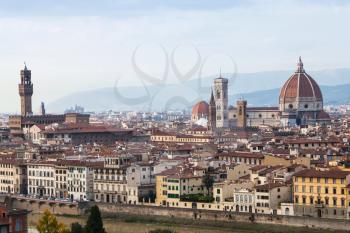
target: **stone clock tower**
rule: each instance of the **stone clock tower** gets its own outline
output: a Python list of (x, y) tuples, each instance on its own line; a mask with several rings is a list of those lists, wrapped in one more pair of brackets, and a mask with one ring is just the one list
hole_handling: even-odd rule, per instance
[(31, 70), (28, 70), (26, 64), (23, 71), (22, 69), (20, 74), (21, 76), (21, 82), (19, 85), (19, 93), (21, 100), (21, 115), (24, 116), (28, 116), (33, 114), (32, 109), (32, 101), (33, 89), (33, 85), (31, 81)]

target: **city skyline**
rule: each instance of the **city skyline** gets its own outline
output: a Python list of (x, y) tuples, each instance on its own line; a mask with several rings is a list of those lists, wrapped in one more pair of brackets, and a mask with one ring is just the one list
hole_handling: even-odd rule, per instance
[[(202, 59), (210, 57), (203, 70), (203, 76), (217, 75), (220, 68), (226, 73), (232, 73), (231, 56), (235, 62), (239, 72), (246, 73), (275, 70), (292, 70), (297, 57), (301, 55), (312, 70), (318, 70), (348, 67), (349, 53), (347, 44), (350, 36), (343, 26), (349, 19), (350, 5), (341, 1), (323, 1), (316, 3), (305, 3), (301, 1), (283, 1), (276, 3), (269, 1), (221, 1), (217, 3), (206, 1), (199, 3), (195, 1), (178, 2), (172, 1), (134, 1), (126, 3), (111, 1), (103, 1), (98, 4), (84, 1), (49, 3), (42, 1), (32, 1), (21, 5), (19, 1), (3, 2), (0, 20), (1, 49), (0, 68), (2, 72), (1, 85), (8, 87), (0, 94), (2, 98), (8, 96), (10, 101), (2, 105), (1, 112), (16, 112), (19, 99), (13, 91), (18, 84), (19, 71), (25, 60), (33, 73), (33, 79), (40, 95), (46, 97), (33, 96), (35, 103), (49, 103), (70, 93), (113, 86), (117, 78), (121, 79), (119, 85), (126, 86), (141, 85), (132, 65), (132, 57), (135, 49), (139, 48), (136, 59), (141, 68), (157, 78), (162, 75), (164, 63), (164, 55), (160, 45), (164, 47), (168, 55), (176, 48), (177, 67), (184, 72), (191, 68), (196, 58), (195, 48), (199, 51)], [(170, 71), (169, 82), (177, 82), (175, 75)], [(275, 77), (284, 79), (288, 77)]]
[(0, 233), (54, 232), (67, 233), (177, 233), (200, 232), (213, 233), (242, 232), (341, 232), (350, 230), (350, 59), (350, 31), (346, 29), (350, 18), (350, 2), (343, 0), (306, 1), (302, 0), (100, 0), (27, 0), (0, 0), (0, 132)]

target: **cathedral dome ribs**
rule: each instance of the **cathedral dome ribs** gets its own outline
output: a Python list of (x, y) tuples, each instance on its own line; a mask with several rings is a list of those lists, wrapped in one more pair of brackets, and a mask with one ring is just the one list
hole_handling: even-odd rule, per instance
[(208, 103), (204, 101), (201, 101), (199, 102), (195, 105), (193, 106), (192, 111), (192, 116), (193, 114), (196, 115), (206, 115), (206, 116), (208, 115), (209, 107)]
[(310, 75), (305, 72), (302, 60), (299, 57), (299, 61), (297, 69), (293, 75), (289, 78), (283, 86), (280, 93), (280, 105), (281, 111), (288, 110), (290, 111), (295, 110), (302, 110), (304, 111), (320, 109), (322, 108), (323, 100), (322, 94), (320, 88), (316, 82)]

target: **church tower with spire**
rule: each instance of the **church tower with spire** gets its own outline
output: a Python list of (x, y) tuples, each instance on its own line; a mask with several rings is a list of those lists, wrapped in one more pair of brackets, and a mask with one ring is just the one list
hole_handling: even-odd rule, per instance
[(33, 89), (33, 85), (31, 81), (31, 70), (28, 70), (26, 64), (23, 70), (21, 70), (20, 75), (21, 77), (21, 81), (19, 85), (19, 93), (21, 100), (21, 115), (24, 116), (28, 116), (33, 114), (32, 109), (32, 101)]
[(214, 96), (212, 90), (209, 103), (208, 120), (208, 129), (212, 131), (215, 131), (216, 127), (216, 106)]

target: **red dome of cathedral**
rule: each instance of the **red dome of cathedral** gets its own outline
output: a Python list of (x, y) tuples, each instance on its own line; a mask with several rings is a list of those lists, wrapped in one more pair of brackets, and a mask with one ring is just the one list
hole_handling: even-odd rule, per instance
[(207, 116), (209, 111), (209, 107), (208, 103), (204, 101), (201, 101), (199, 102), (195, 105), (193, 106), (192, 111), (192, 115), (203, 116)]
[(320, 88), (314, 79), (309, 75), (305, 71), (300, 57), (299, 59), (298, 68), (294, 74), (289, 78), (283, 86), (280, 93), (280, 103), (284, 103), (292, 101), (306, 100), (311, 101), (323, 101), (322, 94)]

